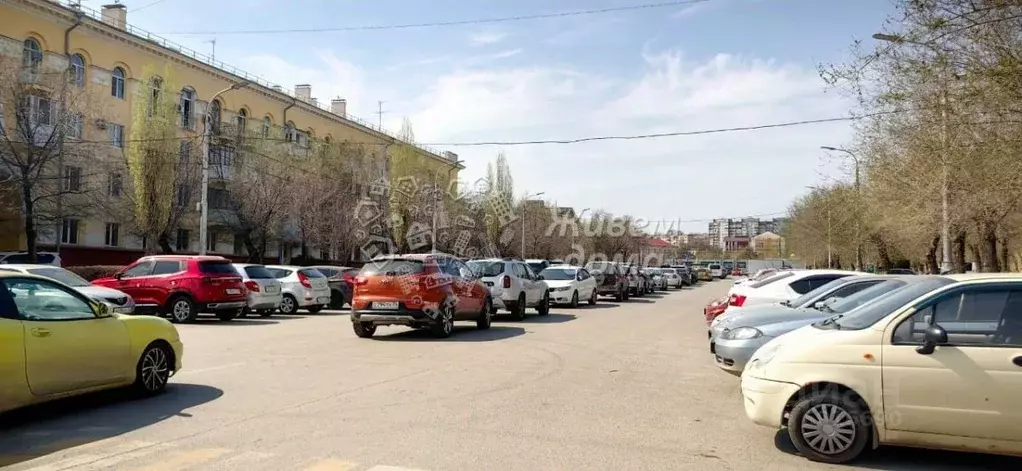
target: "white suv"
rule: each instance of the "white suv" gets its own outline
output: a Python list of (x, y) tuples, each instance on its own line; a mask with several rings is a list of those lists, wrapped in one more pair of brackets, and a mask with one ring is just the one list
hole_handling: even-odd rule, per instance
[(504, 309), (510, 312), (514, 320), (524, 320), (526, 307), (534, 307), (540, 315), (549, 315), (550, 307), (549, 289), (547, 283), (524, 262), (520, 260), (506, 259), (484, 259), (468, 261), (468, 265), (487, 287), (490, 291), (493, 304), (491, 313), (495, 313), (499, 309)]

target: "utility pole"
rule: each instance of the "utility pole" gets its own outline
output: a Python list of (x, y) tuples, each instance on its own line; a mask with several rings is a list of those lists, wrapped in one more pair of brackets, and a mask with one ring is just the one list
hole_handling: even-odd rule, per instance
[(827, 214), (827, 248), (828, 268), (833, 268), (832, 257), (832, 247), (831, 228), (832, 230), (831, 221), (831, 209), (828, 201)]
[(209, 173), (210, 143), (212, 134), (211, 124), (212, 118), (211, 108), (213, 103), (223, 94), (233, 90), (237, 90), (249, 86), (251, 82), (245, 81), (233, 84), (229, 87), (218, 92), (211, 97), (207, 104), (204, 115), (203, 124), (203, 148), (200, 199), (199, 255), (205, 255), (207, 251), (206, 247), (208, 239), (208, 195)]
[(216, 43), (217, 41), (215, 37), (211, 39), (204, 42), (206, 42), (211, 43), (212, 47), (211, 56), (210, 55), (211, 60), (215, 60), (215, 55)]
[(378, 110), (375, 114), (379, 115), (378, 116), (378, 125), (379, 129), (383, 130), (382, 121), (382, 117), (385, 112), (382, 107), (383, 103), (386, 103), (383, 101), (378, 101)]

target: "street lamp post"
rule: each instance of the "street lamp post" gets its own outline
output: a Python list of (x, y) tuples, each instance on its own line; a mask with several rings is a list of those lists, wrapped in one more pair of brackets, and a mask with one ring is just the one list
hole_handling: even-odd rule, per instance
[(527, 194), (523, 197), (522, 220), (521, 248), (521, 253), (522, 259), (525, 259), (525, 234), (526, 236), (525, 224), (527, 217), (527, 202), (529, 198), (541, 196), (545, 194), (545, 192), (540, 192), (532, 195)]
[(208, 239), (208, 193), (210, 149), (211, 131), (210, 122), (212, 118), (212, 104), (223, 94), (233, 90), (237, 90), (248, 86), (252, 83), (247, 81), (243, 81), (234, 84), (229, 87), (214, 94), (208, 102), (203, 123), (203, 150), (200, 197), (200, 202), (199, 255), (205, 255), (207, 251), (206, 247)]
[[(440, 199), (437, 182), (437, 172), (434, 171), (434, 184), (433, 193), (434, 199), (432, 207), (431, 243), (431, 252), (436, 253), (437, 229), (437, 207), (442, 201), (442, 197)], [(450, 164), (447, 175), (448, 176), (447, 180), (449, 185), (450, 179), (450, 173), (458, 168), (459, 165), (465, 161), (457, 160)]]
[[(861, 211), (861, 196), (860, 173), (860, 160), (857, 155), (846, 149), (821, 145), (821, 149), (831, 151), (842, 152), (854, 160), (854, 182), (856, 194), (857, 210)], [(856, 264), (859, 270), (863, 270), (864, 265), (863, 254), (861, 239), (861, 212), (856, 216)]]
[[(952, 271), (952, 252), (950, 236), (950, 210), (949, 206), (950, 178), (948, 139), (948, 129), (947, 108), (948, 102), (947, 79), (948, 71), (945, 63), (939, 71), (940, 111), (942, 124), (941, 129), (941, 144), (943, 156), (940, 195), (941, 193), (941, 232), (942, 254), (941, 273)], [(931, 44), (911, 41), (901, 36), (878, 33), (872, 36), (875, 40), (888, 42), (894, 44), (911, 44), (921, 46), (929, 49), (938, 57), (943, 54)]]

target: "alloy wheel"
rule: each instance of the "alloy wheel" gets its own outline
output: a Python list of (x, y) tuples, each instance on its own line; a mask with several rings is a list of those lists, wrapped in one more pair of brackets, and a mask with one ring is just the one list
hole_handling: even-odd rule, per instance
[(169, 377), (169, 368), (167, 356), (163, 349), (156, 347), (147, 351), (143, 360), (141, 371), (143, 383), (146, 389), (151, 392), (158, 391), (164, 387)]
[(172, 310), (172, 314), (176, 321), (177, 320), (183, 322), (188, 320), (191, 314), (191, 307), (189, 301), (184, 299), (180, 299), (174, 303)]

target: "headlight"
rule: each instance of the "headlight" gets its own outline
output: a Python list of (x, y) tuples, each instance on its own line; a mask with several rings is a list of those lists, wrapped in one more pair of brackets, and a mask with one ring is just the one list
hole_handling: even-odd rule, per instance
[(751, 327), (738, 327), (738, 328), (726, 331), (722, 334), (722, 339), (737, 340), (754, 339), (763, 336), (762, 332), (755, 328)]
[(566, 291), (571, 289), (570, 285), (569, 287), (563, 287), (555, 288), (554, 291)]
[(772, 343), (761, 348), (755, 352), (750, 362), (750, 366), (753, 365), (760, 367), (765, 365), (773, 359), (781, 346), (779, 343)]

